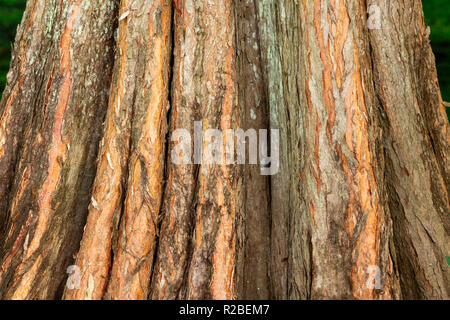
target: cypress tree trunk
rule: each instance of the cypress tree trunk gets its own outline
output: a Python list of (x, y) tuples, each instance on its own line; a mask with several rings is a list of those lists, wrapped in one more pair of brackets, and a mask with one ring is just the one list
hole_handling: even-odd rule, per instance
[[(16, 37), (7, 85), (0, 106), (0, 289), (1, 299), (449, 299), (450, 282), (447, 262), (449, 237), (449, 143), (448, 122), (439, 89), (434, 59), (420, 1), (332, 0), (134, 0), (50, 0), (29, 0)], [(264, 162), (264, 131), (268, 139), (273, 171)], [(245, 160), (227, 146), (232, 140), (235, 147), (246, 145)], [(234, 136), (225, 135), (232, 128)]]
[(28, 1), (25, 14), (18, 31), (7, 89), (2, 99), (1, 138), (3, 142), (0, 159), (2, 174), (2, 216), (6, 228), (2, 236), (0, 279), (0, 294), (3, 299), (53, 298), (60, 297), (64, 284), (66, 269), (79, 245), (91, 196), (90, 191), (96, 168), (95, 158), (101, 133), (101, 126), (107, 106), (108, 91), (111, 80), (114, 26), (116, 22), (116, 3), (109, 1), (37, 1)]

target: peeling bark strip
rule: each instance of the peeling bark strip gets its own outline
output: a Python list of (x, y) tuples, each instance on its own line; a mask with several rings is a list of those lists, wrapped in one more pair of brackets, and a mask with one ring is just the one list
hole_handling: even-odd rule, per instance
[[(170, 55), (171, 5), (169, 1), (122, 1), (120, 16), (116, 63), (113, 79), (111, 96), (97, 174), (87, 223), (80, 249), (75, 263), (81, 270), (80, 288), (66, 291), (65, 299), (145, 299), (149, 292), (151, 270), (158, 228), (159, 212), (162, 195), (164, 162), (164, 147), (166, 134), (169, 86), (168, 82)], [(119, 230), (117, 224), (121, 218)]]
[[(112, 47), (113, 27), (116, 10), (114, 2), (94, 1), (35, 1), (34, 6), (28, 6), (30, 20), (24, 19), (21, 28), (25, 33), (29, 27), (33, 37), (44, 38), (44, 44), (54, 43), (58, 45), (45, 47), (44, 62), (27, 57), (27, 66), (17, 70), (17, 77), (38, 88), (26, 93), (35, 97), (24, 96), (17, 100), (10, 98), (8, 103), (13, 103), (12, 109), (21, 107), (22, 103), (30, 103), (33, 108), (25, 107), (26, 113), (31, 113), (23, 141), (28, 141), (22, 148), (15, 170), (11, 169), (15, 174), (10, 196), (8, 225), (3, 242), (0, 276), (0, 292), (3, 299), (48, 298), (56, 297), (66, 269), (79, 242), (85, 220), (87, 204), (89, 200), (101, 123), (104, 115), (112, 63)], [(46, 30), (38, 30), (33, 21), (46, 23)], [(36, 70), (35, 79), (29, 79), (30, 70)], [(16, 145), (5, 152), (16, 152), (20, 146)], [(18, 135), (14, 144), (23, 140)], [(41, 65), (31, 67), (33, 62)], [(43, 67), (48, 72), (40, 71)]]
[(414, 299), (448, 299), (450, 294), (450, 279), (445, 256), (448, 255), (449, 234), (450, 230), (448, 189), (449, 185), (449, 136), (447, 119), (438, 88), (434, 62), (425, 25), (420, 1), (394, 2), (388, 5), (383, 2), (369, 1), (380, 6), (383, 18), (381, 30), (371, 30), (370, 35), (377, 93), (387, 119), (386, 156), (389, 162), (386, 175), (389, 192), (389, 203), (393, 215), (395, 242), (398, 255), (402, 289), (405, 298)]

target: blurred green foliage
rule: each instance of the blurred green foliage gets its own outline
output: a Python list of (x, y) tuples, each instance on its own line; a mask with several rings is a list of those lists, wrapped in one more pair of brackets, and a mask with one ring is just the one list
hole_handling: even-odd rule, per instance
[(18, 24), (20, 23), (25, 6), (26, 0), (0, 0), (0, 98), (6, 84), (6, 75), (9, 69), (9, 65), (11, 52), (12, 43), (13, 43)]
[[(436, 63), (442, 96), (444, 101), (450, 102), (450, 0), (422, 0), (427, 25), (429, 25), (431, 29), (431, 35), (430, 33), (431, 42), (436, 59)], [(448, 116), (450, 120), (450, 108), (446, 108)]]
[[(431, 26), (431, 41), (436, 58), (438, 73), (443, 99), (450, 102), (450, 0), (422, 0), (427, 24)], [(0, 98), (6, 83), (6, 74), (9, 68), (10, 52), (17, 26), (20, 22), (25, 6), (26, 0), (0, 0)], [(447, 108), (448, 113), (450, 117), (450, 108)]]

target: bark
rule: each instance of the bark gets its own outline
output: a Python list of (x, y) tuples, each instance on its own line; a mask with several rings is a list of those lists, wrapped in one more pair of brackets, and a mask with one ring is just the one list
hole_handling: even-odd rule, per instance
[(420, 1), (407, 1), (389, 6), (381, 5), (382, 14), (385, 18), (383, 29), (370, 32), (376, 88), (381, 107), (386, 119), (385, 151), (387, 160), (386, 181), (389, 192), (389, 205), (393, 214), (395, 243), (397, 247), (402, 288), (405, 298), (448, 299), (450, 282), (448, 268), (445, 261), (446, 245), (449, 241), (450, 230), (448, 189), (449, 185), (449, 143), (448, 122), (438, 87), (434, 59), (429, 42)]
[[(449, 229), (449, 133), (427, 29), (424, 23), (421, 1), (330, 0), (190, 0), (52, 1), (29, 0), (16, 38), (7, 85), (0, 106), (0, 240), (0, 298), (9, 299), (449, 299), (450, 280), (446, 260)], [(259, 129), (279, 130), (279, 140), (272, 130), (270, 149), (279, 148), (279, 167), (275, 174), (266, 176), (260, 153), (256, 164), (250, 163), (249, 150), (262, 145)], [(239, 164), (236, 152), (225, 147), (231, 138), (235, 146), (246, 140), (245, 164)], [(368, 9), (375, 4), (381, 9), (381, 26), (369, 28)], [(66, 286), (68, 265), (75, 266), (76, 286)], [(242, 129), (245, 135), (226, 136), (226, 129)], [(176, 134), (189, 133), (192, 139), (182, 142)], [(215, 145), (223, 147), (209, 156), (207, 151)], [(208, 135), (209, 129), (221, 129), (219, 135)], [(179, 157), (189, 157), (190, 163), (177, 163)]]
[[(189, 265), (186, 271), (186, 278), (180, 290), (180, 298), (195, 299), (230, 299), (235, 297), (235, 280), (236, 226), (235, 221), (240, 213), (242, 181), (237, 165), (201, 164), (197, 169), (195, 202), (193, 210), (194, 222)], [(184, 7), (181, 7), (182, 13), (188, 15), (194, 30), (197, 55), (193, 60), (193, 74), (196, 78), (194, 82), (186, 85), (195, 98), (194, 104), (198, 107), (200, 118), (203, 122), (203, 130), (218, 128), (222, 131), (239, 128), (239, 110), (237, 106), (237, 97), (235, 59), (235, 36), (234, 3), (226, 0), (203, 1), (183, 1)], [(211, 141), (204, 139), (202, 145), (204, 150)], [(225, 158), (225, 147), (221, 156)]]
[(301, 46), (299, 8), (297, 3), (290, 1), (257, 1), (258, 21), (266, 91), (268, 96), (269, 122), (271, 128), (280, 130), (279, 152), (280, 156), (279, 173), (270, 179), (271, 238), (270, 261), (270, 278), (271, 298), (282, 299), (305, 299), (309, 297), (310, 277), (310, 248), (309, 233), (304, 200), (301, 196), (300, 170), (304, 155), (304, 145), (301, 141), (304, 127), (303, 120), (300, 114), (301, 106), (299, 87), (300, 73), (300, 50)]
[[(328, 298), (387, 299), (394, 298), (397, 293), (397, 276), (393, 267), (389, 246), (391, 234), (389, 212), (386, 207), (382, 171), (384, 161), (380, 154), (380, 126), (373, 86), (369, 53), (367, 29), (364, 25), (365, 6), (362, 2), (342, 1), (333, 2), (303, 2), (300, 15), (303, 42), (302, 87), (303, 116), (305, 121), (305, 159), (302, 170), (303, 189), (302, 193), (308, 208), (311, 231), (312, 284), (310, 293), (312, 298)], [(366, 285), (370, 276), (370, 266), (376, 266), (380, 271), (382, 290), (369, 289)]]
[[(270, 257), (270, 237), (271, 227), (270, 204), (270, 177), (261, 175), (260, 165), (250, 164), (243, 168), (244, 197), (243, 218), (239, 223), (238, 228), (239, 246), (240, 250), (238, 258), (240, 268), (237, 273), (238, 277), (238, 297), (248, 299), (270, 299), (269, 263)], [(243, 113), (242, 125), (244, 130), (254, 130), (257, 134), (260, 130), (269, 128), (267, 98), (267, 91), (265, 85), (257, 13), (257, 1), (247, 0), (236, 2), (237, 59), (239, 98), (239, 106)], [(250, 137), (247, 142), (251, 143)]]
[(145, 299), (149, 292), (150, 277), (158, 231), (159, 212), (163, 191), (164, 152), (167, 124), (170, 54), (171, 6), (169, 1), (122, 1), (120, 10), (119, 33), (117, 45), (117, 53), (110, 100), (99, 158), (99, 165), (92, 195), (88, 219), (75, 264), (81, 269), (80, 289), (67, 291), (65, 297), (69, 299), (99, 299), (103, 297), (113, 299)]
[[(8, 171), (3, 191), (9, 190), (8, 198), (2, 197), (2, 217), (8, 216), (6, 231), (2, 242), (0, 278), (0, 294), (3, 299), (55, 298), (60, 294), (66, 269), (78, 247), (85, 221), (95, 167), (95, 160), (102, 121), (105, 113), (112, 66), (113, 40), (113, 27), (116, 15), (116, 3), (111, 1), (37, 1), (29, 1), (18, 34), (11, 79), (2, 102), (2, 141), (5, 141), (1, 156), (2, 168)], [(21, 129), (15, 130), (20, 123)]]

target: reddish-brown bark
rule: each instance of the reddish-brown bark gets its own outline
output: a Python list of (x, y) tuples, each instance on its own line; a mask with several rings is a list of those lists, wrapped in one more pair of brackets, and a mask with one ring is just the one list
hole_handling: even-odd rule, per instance
[(158, 229), (159, 211), (163, 192), (164, 150), (165, 145), (169, 86), (168, 81), (170, 59), (171, 7), (166, 1), (156, 1), (139, 3), (122, 1), (120, 13), (118, 49), (116, 66), (105, 130), (99, 158), (99, 167), (92, 196), (89, 215), (80, 250), (75, 263), (81, 270), (80, 288), (68, 291), (65, 297), (69, 299), (79, 298), (84, 299), (145, 299), (149, 292), (151, 271)]
[[(0, 266), (0, 297), (6, 299), (399, 299), (403, 298), (448, 299), (450, 281), (445, 258), (449, 231), (449, 132), (420, 1), (382, 2), (367, 0), (276, 0), (134, 0), (108, 1), (53, 1), (29, 0), (16, 40), (8, 83), (0, 105)], [(279, 148), (279, 167), (273, 176), (261, 175), (261, 154), (256, 165), (248, 163), (252, 139), (247, 137), (246, 164), (234, 162), (228, 164), (225, 134), (219, 162), (208, 163), (205, 152), (212, 141), (194, 135), (195, 129), (207, 129), (279, 130), (279, 141), (271, 140), (270, 148)], [(175, 157), (188, 155), (174, 135), (181, 129), (191, 135), (191, 163), (178, 163)], [(367, 10), (369, 5), (380, 5), (382, 22), (377, 28), (368, 27)], [(75, 271), (76, 286), (66, 286), (68, 265)]]
[[(16, 70), (19, 78), (25, 79), (30, 92), (26, 92), (27, 86), (20, 90), (26, 95), (32, 93), (33, 97), (15, 99), (10, 96), (5, 96), (14, 109), (31, 115), (24, 125), (24, 138), (19, 137), (21, 130), (13, 131), (14, 119), (6, 125), (6, 145), (12, 138), (14, 146), (5, 152), (13, 152), (13, 156), (5, 154), (3, 159), (18, 158), (14, 168), (10, 168), (14, 174), (7, 210), (2, 206), (3, 213), (8, 212), (7, 228), (3, 238), (0, 277), (1, 297), (5, 299), (50, 298), (58, 296), (65, 276), (65, 270), (78, 246), (85, 220), (95, 165), (95, 158), (102, 120), (104, 115), (112, 65), (113, 41), (113, 29), (104, 31), (103, 24), (114, 25), (115, 7), (112, 2), (100, 7), (98, 0), (83, 6), (81, 2), (76, 0), (50, 4), (43, 1), (30, 1), (20, 29), (24, 37), (32, 40), (30, 50), (37, 49), (36, 53), (21, 57), (28, 68)], [(46, 52), (40, 61), (39, 53), (41, 44)], [(22, 103), (32, 102), (30, 106), (22, 107)], [(17, 88), (18, 84), (7, 84)], [(97, 25), (91, 25), (95, 19)]]

